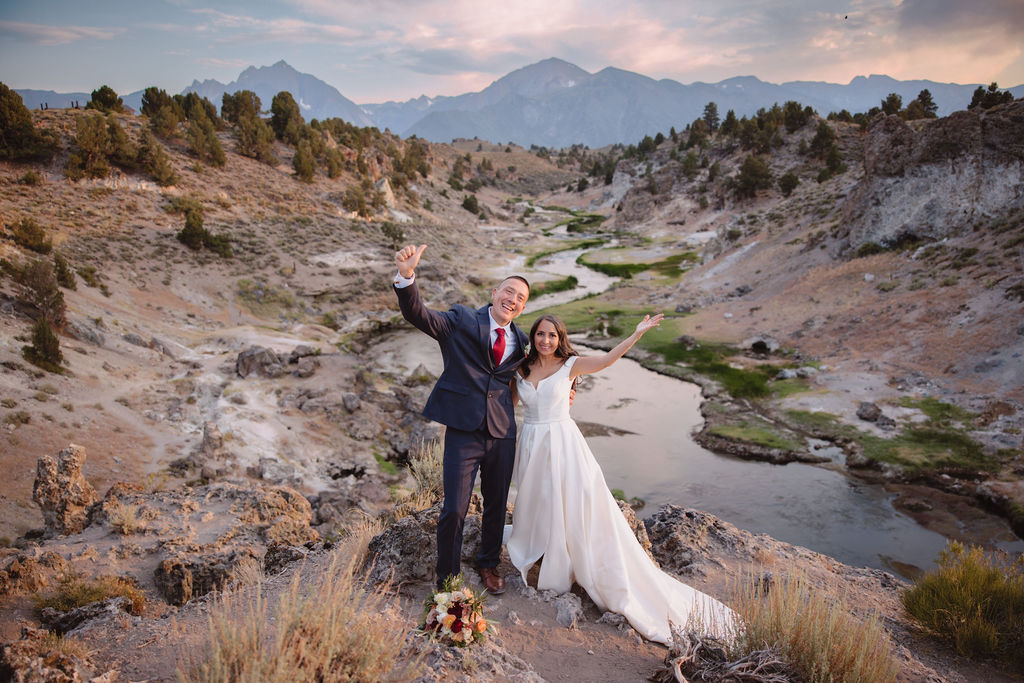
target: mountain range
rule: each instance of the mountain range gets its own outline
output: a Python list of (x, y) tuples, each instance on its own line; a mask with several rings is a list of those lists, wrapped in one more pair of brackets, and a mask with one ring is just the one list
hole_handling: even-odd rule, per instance
[[(357, 105), (332, 86), (309, 74), (300, 73), (282, 60), (270, 66), (246, 68), (233, 83), (196, 79), (182, 93), (194, 92), (219, 105), (223, 94), (245, 89), (255, 91), (268, 111), (274, 94), (286, 90), (292, 93), (306, 120), (339, 117), (360, 126), (375, 126), (407, 137), (413, 135), (437, 142), (476, 137), (494, 142), (503, 141), (560, 148), (579, 143), (595, 148), (614, 143), (636, 143), (645, 136), (682, 128), (701, 116), (707, 102), (715, 102), (721, 117), (730, 109), (738, 116), (751, 115), (761, 108), (791, 100), (810, 106), (823, 115), (833, 111), (864, 112), (879, 105), (889, 93), (898, 93), (906, 103), (928, 88), (941, 116), (967, 107), (978, 84), (958, 84), (921, 80), (900, 81), (884, 75), (858, 76), (845, 85), (814, 81), (793, 81), (775, 85), (747, 75), (712, 83), (697, 82), (687, 85), (668, 79), (659, 80), (611, 66), (593, 74), (561, 59), (550, 58), (506, 74), (481, 91), (454, 96), (419, 97), (405, 101)], [(36, 108), (44, 101), (52, 107), (69, 107), (73, 99), (85, 104), (90, 94), (18, 89), (27, 107)], [(142, 90), (121, 96), (127, 106), (140, 110)], [(1016, 99), (1024, 96), (1024, 84), (1009, 89)]]

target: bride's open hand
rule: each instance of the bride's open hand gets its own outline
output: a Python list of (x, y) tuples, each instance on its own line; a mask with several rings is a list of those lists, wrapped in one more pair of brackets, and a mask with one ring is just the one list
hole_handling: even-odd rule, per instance
[(663, 314), (659, 313), (654, 316), (646, 315), (644, 317), (637, 325), (635, 331), (637, 333), (642, 334), (651, 329), (658, 326), (664, 318)]

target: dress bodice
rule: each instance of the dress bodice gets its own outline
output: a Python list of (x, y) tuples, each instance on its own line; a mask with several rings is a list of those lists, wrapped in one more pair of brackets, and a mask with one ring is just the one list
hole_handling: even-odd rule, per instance
[(539, 381), (538, 385), (535, 389), (534, 384), (517, 373), (516, 378), (519, 397), (524, 406), (524, 424), (533, 424), (557, 422), (570, 419), (569, 408), (569, 394), (571, 387), (570, 371), (577, 357), (571, 355), (558, 370), (551, 375)]

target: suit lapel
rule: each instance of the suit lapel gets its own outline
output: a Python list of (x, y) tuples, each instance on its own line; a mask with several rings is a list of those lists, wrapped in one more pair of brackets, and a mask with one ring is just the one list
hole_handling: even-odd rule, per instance
[(488, 362), (490, 367), (494, 367), (493, 356), (490, 341), (490, 322), (489, 305), (483, 308), (478, 310), (477, 320), (478, 326), (478, 336), (481, 349)]

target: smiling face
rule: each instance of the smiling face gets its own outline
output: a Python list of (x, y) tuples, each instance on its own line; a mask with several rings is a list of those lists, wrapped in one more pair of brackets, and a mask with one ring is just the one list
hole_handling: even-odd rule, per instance
[(523, 312), (529, 296), (529, 289), (527, 284), (521, 280), (514, 278), (507, 278), (498, 285), (492, 292), (492, 305), (491, 314), (496, 322), (503, 326), (507, 324)]
[(559, 333), (554, 324), (549, 320), (541, 320), (534, 332), (532, 340), (532, 344), (541, 358), (549, 358), (553, 356), (559, 345)]

